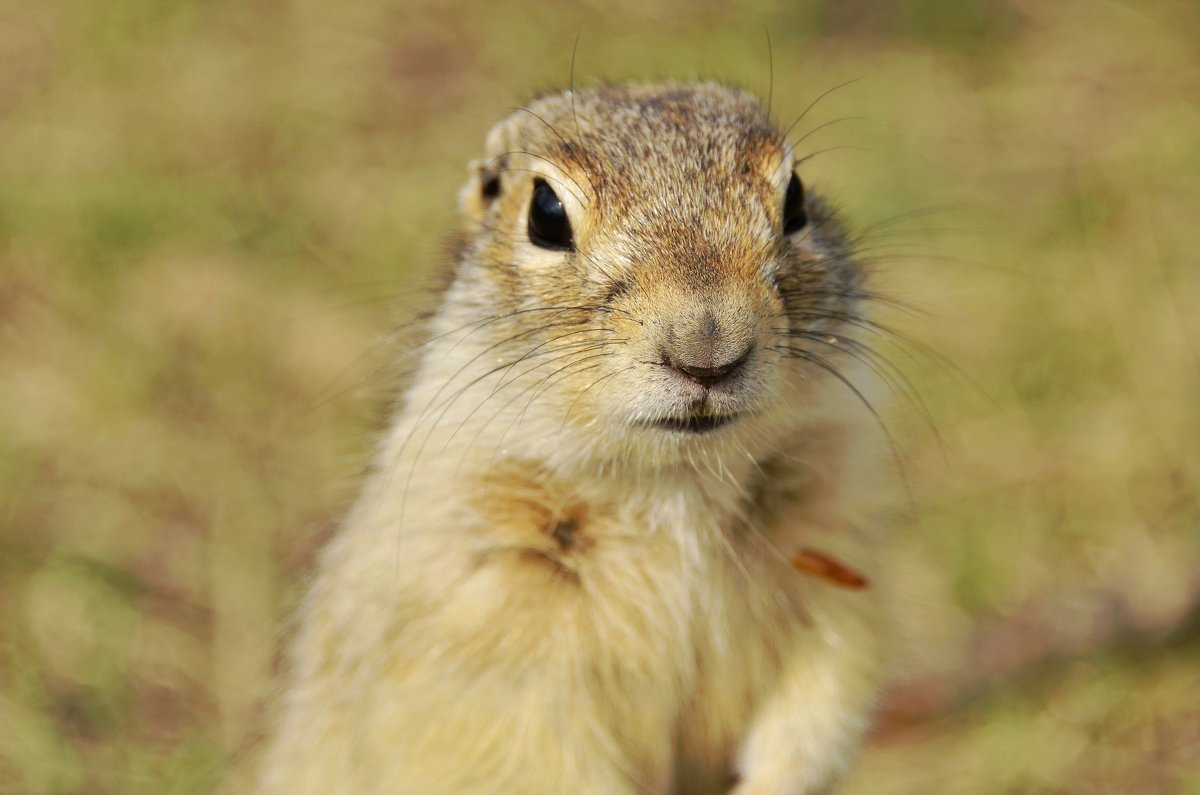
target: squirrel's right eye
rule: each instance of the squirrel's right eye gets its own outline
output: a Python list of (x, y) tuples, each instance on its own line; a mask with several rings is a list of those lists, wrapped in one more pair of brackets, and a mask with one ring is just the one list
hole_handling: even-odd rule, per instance
[(534, 181), (534, 188), (528, 215), (528, 233), (530, 241), (541, 247), (554, 250), (573, 250), (573, 235), (564, 205), (551, 188), (541, 179)]

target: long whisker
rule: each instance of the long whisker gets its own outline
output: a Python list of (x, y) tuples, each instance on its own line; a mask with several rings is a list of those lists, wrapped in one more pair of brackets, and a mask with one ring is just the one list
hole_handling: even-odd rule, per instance
[[(409, 432), (393, 455), (393, 462), (384, 478), (384, 483), (389, 482), (421, 426), (425, 424), (431, 412), (437, 411), (438, 401), (450, 385), (473, 363), (488, 351), (545, 327), (539, 326), (516, 333), (498, 343), (494, 343), (476, 355), (450, 378), (443, 382), (418, 414)], [(448, 352), (453, 350), (467, 338), (487, 325), (517, 316), (540, 312), (555, 312), (551, 319), (564, 312), (589, 309), (588, 305), (570, 306), (530, 307), (491, 317), (477, 324), (463, 337), (452, 344)], [(421, 453), (437, 425), (436, 420), (425, 435), (415, 456), (404, 485), (397, 523), (399, 528), (403, 527), (409, 491)], [(511, 363), (507, 361), (477, 377), (457, 391), (450, 399), (451, 403), (478, 382), (508, 367)], [(439, 415), (439, 420), (448, 408), (448, 404)], [(471, 327), (468, 323), (464, 328)]]
[[(447, 449), (460, 430), (466, 425), (479, 409), (504, 388), (518, 381), (525, 375), (562, 359), (603, 348), (606, 343), (585, 342), (576, 344), (570, 344), (547, 350), (537, 356), (543, 355), (560, 354), (548, 360), (540, 362), (498, 388), (496, 388), (469, 412), (450, 435), (443, 446), (443, 452)], [(448, 404), (434, 423), (436, 425), (449, 409)], [(526, 355), (521, 359), (537, 358)], [(576, 350), (580, 345), (585, 346), (580, 350)]]
[(948, 213), (963, 210), (966, 204), (953, 201), (916, 208), (890, 216), (884, 219), (870, 223), (860, 228), (850, 242), (852, 246), (858, 240), (883, 230), (892, 228), (901, 223), (948, 214)]
[(806, 361), (818, 367), (831, 375), (850, 391), (869, 413), (876, 422), (887, 441), (899, 474), (908, 485), (908, 481), (902, 448), (878, 411), (858, 387), (829, 361), (808, 349), (792, 345), (781, 345), (768, 348), (782, 355)]
[(580, 134), (580, 129), (578, 117), (576, 109), (575, 93), (575, 72), (576, 58), (582, 31), (578, 31), (573, 44), (570, 63), (569, 76), (569, 94), (571, 102), (571, 106), (572, 116), (575, 128), (575, 134), (578, 138)]
[[(584, 328), (562, 334), (542, 342), (532, 348), (518, 359), (503, 373), (498, 381), (494, 391), (497, 391), (505, 385), (504, 380), (513, 367), (525, 360), (544, 347), (560, 340), (581, 334), (596, 333), (615, 333), (613, 329), (603, 328), (594, 329), (590, 328)], [(581, 344), (587, 344), (594, 341), (587, 340)]]
[(814, 98), (792, 123), (783, 131), (782, 138), (786, 139), (794, 129), (816, 105), (828, 96), (837, 91), (858, 82), (862, 78), (856, 78), (831, 87)]
[(568, 407), (564, 415), (562, 423), (559, 430), (560, 437), (574, 408), (580, 399), (595, 386), (635, 367), (637, 364), (631, 364), (621, 369), (605, 375), (595, 380), (577, 394)]
[[(583, 363), (585, 359), (580, 359), (564, 366), (528, 387), (502, 407), (501, 412), (497, 412), (496, 417), (513, 402), (530, 390), (543, 386), (547, 387), (551, 385), (550, 380), (559, 374), (563, 376), (580, 373), (600, 366), (600, 362), (570, 373), (566, 372), (570, 367)], [(497, 441), (492, 460), (494, 461), (499, 452), (508, 433), (524, 419), (525, 414), (532, 402), (543, 392), (539, 391), (531, 397), (522, 410), (506, 427)], [(607, 353), (600, 353), (586, 359), (598, 358), (611, 355)]]
[[(529, 173), (541, 178), (549, 179), (569, 192), (585, 208), (591, 203), (581, 196), (568, 185), (552, 175), (532, 169), (505, 165), (500, 172)], [(552, 164), (554, 163), (547, 158), (527, 152), (519, 152), (534, 157)], [(583, 188), (572, 178), (567, 174), (568, 179), (578, 188), (580, 192), (584, 192)], [(568, 173), (555, 164), (557, 169), (564, 174)]]
[(947, 457), (944, 439), (923, 396), (904, 372), (885, 356), (859, 341), (844, 335), (831, 335), (814, 331), (776, 329), (788, 337), (809, 340), (849, 355), (867, 367), (883, 381), (895, 395), (905, 400), (914, 407), (936, 440), (943, 457)]
[(802, 307), (784, 312), (778, 316), (798, 320), (827, 320), (852, 326), (895, 342), (900, 351), (913, 360), (928, 362), (950, 375), (981, 398), (990, 403), (995, 401), (978, 382), (952, 360), (930, 345), (888, 325), (872, 319), (837, 310)]
[(795, 149), (811, 136), (821, 130), (837, 124), (849, 121), (860, 121), (868, 118), (863, 116), (843, 116), (817, 125), (791, 143)]
[[(474, 448), (483, 432), (515, 402), (543, 383), (546, 379), (539, 379), (527, 385), (503, 403), (487, 418), (486, 422), (481, 422), (478, 428), (465, 448), (463, 456), (459, 463), (459, 470), (466, 459), (467, 451)], [(511, 380), (506, 387), (542, 368), (553, 364), (567, 356), (559, 356), (539, 363), (532, 367), (528, 368), (519, 376)], [(604, 341), (579, 350), (572, 351), (570, 355), (581, 356), (594, 350), (601, 350), (612, 342)], [(501, 435), (497, 445), (501, 444), (508, 431), (516, 423), (515, 418)], [(492, 400), (499, 393), (494, 393), (487, 396), (480, 406)], [(495, 456), (494, 452), (492, 461), (494, 464)], [(590, 369), (598, 364), (583, 369)]]
[[(526, 107), (516, 107), (514, 110), (526, 113), (532, 116), (544, 125), (552, 132), (562, 145), (566, 152), (578, 151), (579, 148), (571, 145), (563, 135), (551, 124), (543, 117)], [(592, 179), (584, 163), (580, 163), (585, 175)]]

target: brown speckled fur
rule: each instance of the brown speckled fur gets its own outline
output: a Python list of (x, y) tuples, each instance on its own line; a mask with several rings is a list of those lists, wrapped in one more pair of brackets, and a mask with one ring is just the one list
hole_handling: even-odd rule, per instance
[[(865, 283), (827, 206), (809, 193), (805, 229), (782, 234), (784, 197), (794, 165), (792, 150), (752, 96), (718, 84), (667, 84), (599, 88), (542, 97), (495, 126), (461, 193), (462, 243), (452, 283), (432, 324), (417, 376), (381, 448), (374, 473), (348, 522), (323, 552), (314, 585), (303, 604), (267, 738), (229, 790), (264, 793), (814, 793), (831, 784), (858, 744), (887, 663), (883, 554), (889, 477), (877, 422), (859, 400), (879, 397), (873, 374), (844, 345), (865, 313)], [(526, 215), (536, 178), (550, 185), (569, 213), (574, 250), (547, 250), (529, 240)], [(802, 548), (816, 548), (866, 573), (871, 589), (850, 591), (795, 571), (788, 559)], [(673, 357), (705, 368), (747, 351), (749, 357), (730, 379), (706, 390), (669, 365)], [(737, 415), (737, 419), (705, 434), (671, 430), (655, 423), (683, 416)]]

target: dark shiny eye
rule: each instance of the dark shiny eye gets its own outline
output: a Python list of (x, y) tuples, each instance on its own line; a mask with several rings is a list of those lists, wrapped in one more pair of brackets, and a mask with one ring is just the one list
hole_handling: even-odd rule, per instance
[(788, 235), (801, 230), (807, 225), (808, 221), (804, 205), (804, 193), (802, 184), (798, 176), (793, 172), (787, 188), (783, 213), (783, 234)]
[(531, 242), (541, 247), (554, 250), (570, 250), (574, 248), (572, 231), (564, 205), (551, 188), (543, 181), (539, 179), (534, 181), (534, 187), (528, 217), (528, 235)]

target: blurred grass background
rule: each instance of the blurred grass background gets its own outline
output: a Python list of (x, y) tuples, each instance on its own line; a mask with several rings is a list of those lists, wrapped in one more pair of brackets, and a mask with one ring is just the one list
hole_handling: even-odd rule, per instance
[(1200, 68), (1200, 8), (1194, 2), (972, 1), (751, 3), (609, 0), (576, 5), (292, 0), (51, 0), (0, 5), (0, 793), (205, 793), (248, 723), (272, 663), (276, 627), (296, 597), (312, 550), (344, 512), (388, 401), (386, 340), (425, 274), (443, 258), (457, 188), (489, 125), (537, 89), (566, 85), (577, 33), (575, 80), (716, 77), (767, 93), (773, 44), (774, 112), (786, 123), (826, 89), (856, 79), (820, 102), (797, 131), (852, 116), (813, 133), (801, 150), (844, 147), (811, 160), (806, 181), (835, 198), (870, 237), (886, 290), (925, 311), (895, 320), (962, 370), (892, 351), (927, 400), (944, 444), (918, 423), (902, 434), (915, 509), (895, 556), (910, 650), (848, 793), (1200, 793)]

